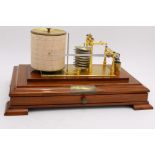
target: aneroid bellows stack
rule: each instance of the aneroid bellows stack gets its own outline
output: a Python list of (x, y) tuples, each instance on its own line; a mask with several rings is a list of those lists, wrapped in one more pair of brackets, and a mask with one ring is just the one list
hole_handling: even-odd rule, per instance
[[(77, 56), (75, 56), (75, 66), (76, 68), (80, 68), (82, 70), (89, 69), (90, 61), (90, 56), (86, 56), (89, 55), (91, 55), (91, 49), (88, 47), (79, 47), (81, 46), (75, 48), (75, 52)], [(78, 56), (79, 55), (81, 56)]]

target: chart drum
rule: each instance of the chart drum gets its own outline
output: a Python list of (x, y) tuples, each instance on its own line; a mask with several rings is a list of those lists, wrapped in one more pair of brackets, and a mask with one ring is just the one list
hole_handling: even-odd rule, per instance
[(31, 67), (36, 70), (48, 72), (58, 71), (63, 69), (65, 65), (65, 57), (64, 57), (66, 50), (67, 34), (64, 30), (48, 28), (36, 28), (31, 30)]

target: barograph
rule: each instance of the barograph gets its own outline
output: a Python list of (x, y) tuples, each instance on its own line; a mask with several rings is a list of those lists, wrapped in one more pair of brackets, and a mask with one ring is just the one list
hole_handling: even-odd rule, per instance
[[(53, 28), (36, 28), (31, 30), (31, 64), (23, 64), (18, 66), (14, 66), (12, 78), (9, 95), (10, 99), (7, 104), (6, 108), (5, 115), (27, 115), (29, 110), (35, 108), (74, 108), (78, 107), (81, 108), (92, 107), (115, 106), (129, 106), (136, 110), (149, 109), (153, 108), (148, 101), (148, 97), (149, 89), (147, 88), (121, 67), (122, 65), (120, 53), (110, 47), (109, 43), (103, 41), (99, 41), (90, 33), (85, 35), (84, 41), (79, 45), (74, 45), (74, 49), (70, 49), (70, 35), (67, 31)], [(94, 51), (95, 46), (102, 46), (102, 53), (99, 54)], [(102, 62), (98, 64), (93, 63), (93, 59), (98, 57), (102, 58)], [(73, 63), (69, 63), (72, 58)], [(110, 58), (111, 63), (108, 62)]]

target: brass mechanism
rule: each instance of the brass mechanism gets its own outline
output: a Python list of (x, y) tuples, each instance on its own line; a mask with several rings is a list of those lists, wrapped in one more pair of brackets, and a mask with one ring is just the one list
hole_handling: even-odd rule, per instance
[(104, 56), (103, 66), (104, 68), (107, 64), (107, 58), (111, 57), (112, 58), (111, 73), (112, 74), (119, 74), (121, 66), (120, 58), (120, 54), (112, 50), (106, 45), (105, 47)]
[[(76, 46), (75, 49), (75, 54), (70, 54), (69, 51), (69, 33), (68, 35), (68, 39), (67, 52), (68, 53), (63, 56), (67, 56), (67, 63), (64, 68), (63, 70), (56, 72), (49, 73), (41, 72), (41, 76), (56, 78), (62, 77), (69, 78), (76, 78), (95, 77), (93, 78), (102, 77), (111, 77), (118, 76), (120, 72), (121, 66), (120, 58), (120, 54), (114, 51), (108, 47), (108, 43), (106, 42), (100, 41), (96, 42), (91, 34), (86, 35), (86, 39), (83, 45), (81, 46)], [(100, 56), (105, 58), (103, 58), (103, 62), (102, 66), (100, 63), (99, 65), (95, 64), (93, 66), (93, 57), (96, 56)], [(95, 45), (98, 45), (103, 46), (103, 54), (95, 54), (93, 51), (93, 49)], [(49, 35), (58, 35), (58, 32), (57, 34), (53, 33), (58, 31), (52, 31), (52, 29), (48, 29), (47, 27), (46, 32), (47, 34), (47, 30)], [(74, 64), (69, 64), (69, 56), (74, 56), (75, 58)], [(110, 66), (107, 62), (107, 58), (112, 58), (112, 63)], [(45, 33), (43, 29), (43, 32), (41, 31), (43, 34)]]
[[(75, 55), (75, 66), (77, 70), (77, 74), (79, 71), (79, 73), (83, 70), (88, 70), (90, 65), (91, 57), (89, 56), (85, 56), (86, 54), (90, 55), (91, 53), (91, 48), (89, 47), (79, 47), (81, 46), (75, 48), (76, 57)], [(76, 56), (79, 55), (81, 56)]]
[[(83, 47), (76, 47), (76, 54), (80, 54), (80, 56), (75, 56), (75, 66), (77, 69), (77, 74), (80, 74), (81, 71), (84, 70), (84, 69), (89, 71), (89, 74), (93, 73), (92, 72), (93, 53), (93, 49), (94, 45), (100, 45), (105, 46), (104, 52), (103, 69), (107, 66), (107, 58), (112, 58), (112, 62), (110, 75), (112, 75), (119, 74), (121, 66), (120, 58), (120, 54), (112, 50), (108, 47), (108, 43), (100, 41), (99, 42), (95, 42), (93, 37), (92, 34), (88, 34), (87, 36), (86, 34), (86, 40)], [(82, 54), (89, 54), (90, 52), (90, 55), (88, 56), (82, 56)]]

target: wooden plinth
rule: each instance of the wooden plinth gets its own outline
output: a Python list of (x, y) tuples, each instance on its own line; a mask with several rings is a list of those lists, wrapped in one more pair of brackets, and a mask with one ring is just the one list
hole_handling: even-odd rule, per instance
[[(6, 110), (4, 115), (10, 116), (17, 115), (27, 115), (29, 110), (35, 108), (53, 108), (86, 107), (111, 106), (130, 106), (136, 110), (153, 109), (153, 107), (149, 104), (148, 99), (148, 94), (149, 90), (139, 82), (123, 69), (122, 68), (119, 75), (112, 77), (99, 77), (95, 76), (85, 77), (75, 77), (77, 78), (67, 76), (57, 77), (41, 77), (40, 72), (33, 71), (30, 65), (20, 65), (14, 67), (9, 96), (10, 96), (10, 100), (6, 106)], [(95, 91), (90, 92), (76, 91), (71, 90), (72, 86), (82, 86), (87, 87), (91, 86), (95, 87)]]

